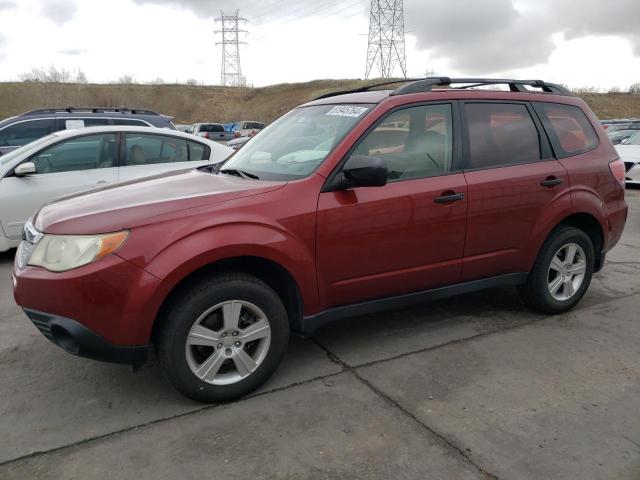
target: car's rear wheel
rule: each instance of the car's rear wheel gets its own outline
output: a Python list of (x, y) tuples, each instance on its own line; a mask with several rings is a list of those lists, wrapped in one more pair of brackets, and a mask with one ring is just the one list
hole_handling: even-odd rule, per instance
[(560, 226), (554, 230), (546, 241), (541, 250), (526, 283), (519, 287), (520, 296), (528, 306), (544, 313), (556, 314), (564, 312), (574, 307), (580, 300), (585, 293), (590, 283), (594, 269), (595, 257), (593, 244), (590, 238), (584, 231), (568, 226)]
[(285, 308), (276, 293), (267, 284), (252, 276), (239, 273), (219, 274), (191, 285), (179, 294), (163, 314), (157, 337), (158, 356), (165, 376), (181, 393), (194, 400), (206, 402), (220, 402), (232, 400), (247, 394), (260, 386), (272, 375), (285, 353), (289, 337), (289, 326)]

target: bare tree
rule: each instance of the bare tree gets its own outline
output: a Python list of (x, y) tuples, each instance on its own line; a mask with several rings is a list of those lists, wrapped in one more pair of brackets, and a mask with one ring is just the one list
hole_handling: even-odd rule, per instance
[(51, 65), (46, 69), (42, 67), (34, 67), (29, 71), (18, 75), (19, 80), (23, 82), (63, 83), (88, 83), (86, 75), (79, 69), (74, 72), (72, 72), (63, 68), (59, 69)]
[(640, 94), (640, 82), (636, 82), (629, 87), (629, 93), (632, 94), (636, 94), (634, 95)]
[(124, 75), (123, 75), (118, 79), (117, 83), (124, 84), (132, 84), (136, 83), (135, 79), (133, 76), (126, 74)]

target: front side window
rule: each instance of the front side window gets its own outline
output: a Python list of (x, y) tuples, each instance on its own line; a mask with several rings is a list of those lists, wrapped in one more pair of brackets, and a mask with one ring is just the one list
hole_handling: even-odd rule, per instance
[(351, 155), (379, 156), (387, 163), (389, 181), (431, 177), (445, 174), (451, 170), (453, 143), (452, 113), (450, 104), (426, 105), (407, 108), (394, 112), (381, 121), (376, 128), (365, 136), (359, 143)]
[(0, 130), (0, 146), (22, 146), (47, 135), (55, 131), (55, 119), (45, 119), (24, 121), (10, 125)]
[(318, 105), (297, 108), (291, 111), (267, 127), (228, 160), (221, 169), (221, 174), (233, 170), (240, 171), (263, 180), (292, 180), (304, 178), (309, 175), (322, 163), (337, 144), (374, 106), (368, 104), (345, 104), (341, 105)]
[(100, 134), (98, 135), (89, 135), (70, 139), (45, 149), (28, 160), (35, 164), (37, 174), (45, 174), (115, 167), (117, 155), (116, 134)]
[(584, 113), (580, 108), (574, 106), (548, 103), (536, 103), (535, 106), (542, 119), (545, 128), (548, 132), (555, 151), (557, 158), (564, 158), (580, 154), (594, 149), (598, 144), (598, 138), (590, 122)]
[(125, 136), (125, 166), (132, 166), (168, 163), (185, 162), (189, 161), (189, 150), (186, 140), (168, 136), (148, 134), (128, 133)]
[(538, 131), (532, 118), (526, 106), (522, 104), (490, 103), (465, 103), (464, 107), (468, 131), (468, 156), (466, 168), (471, 169), (480, 169), (513, 165), (531, 163), (541, 160), (541, 149)]

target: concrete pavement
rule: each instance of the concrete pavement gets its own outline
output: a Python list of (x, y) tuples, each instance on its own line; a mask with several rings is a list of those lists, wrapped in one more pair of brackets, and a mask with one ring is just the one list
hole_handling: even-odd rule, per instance
[(565, 315), (548, 317), (531, 312), (520, 304), (512, 288), (501, 288), (394, 312), (351, 319), (318, 332), (313, 339), (295, 338), (283, 366), (266, 386), (254, 396), (225, 406), (204, 406), (181, 398), (164, 380), (153, 362), (134, 375), (128, 368), (75, 358), (52, 346), (12, 304), (9, 254), (0, 259), (0, 478), (191, 478), (201, 475), (234, 478), (465, 478), (564, 479), (640, 478), (640, 462), (640, 190), (630, 190), (628, 196), (631, 211), (625, 234), (579, 306)]

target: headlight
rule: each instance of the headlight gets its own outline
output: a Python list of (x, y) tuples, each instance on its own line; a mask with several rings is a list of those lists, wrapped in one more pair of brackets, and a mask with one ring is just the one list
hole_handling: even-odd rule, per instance
[(59, 272), (70, 270), (96, 261), (117, 250), (125, 241), (128, 235), (128, 231), (99, 235), (52, 235), (44, 234), (35, 247), (27, 265), (44, 267), (48, 271)]

